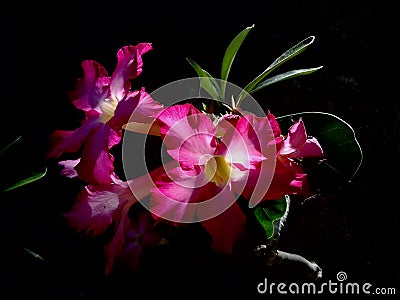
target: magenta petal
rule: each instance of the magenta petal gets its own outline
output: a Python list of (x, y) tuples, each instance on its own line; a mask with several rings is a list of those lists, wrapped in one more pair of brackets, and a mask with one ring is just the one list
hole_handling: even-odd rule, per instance
[(196, 220), (196, 208), (187, 204), (201, 202), (209, 199), (215, 195), (215, 184), (211, 183), (207, 183), (207, 179), (203, 173), (198, 174), (196, 171), (192, 170), (187, 171), (180, 168), (176, 168), (168, 171), (168, 173), (171, 177), (166, 174), (162, 175), (156, 182), (156, 188), (152, 189), (150, 200), (150, 210), (155, 216), (170, 220), (189, 222), (192, 222)]
[(50, 150), (46, 157), (53, 157), (57, 158), (64, 152), (77, 152), (81, 148), (89, 134), (92, 129), (93, 128), (98, 125), (99, 119), (97, 115), (93, 114), (88, 117), (77, 130), (73, 131), (65, 131), (59, 130), (54, 132), (50, 137)]
[(90, 234), (94, 236), (101, 234), (112, 224), (114, 212), (127, 201), (127, 187), (123, 185), (115, 185), (101, 186), (100, 187), (88, 186), (78, 195), (77, 199), (72, 208), (68, 213), (64, 214), (64, 216), (71, 227), (78, 231), (85, 231), (86, 234)]
[(132, 271), (138, 271), (141, 267), (141, 258), (144, 253), (148, 248), (156, 245), (160, 242), (161, 238), (153, 229), (154, 220), (151, 215), (148, 211), (143, 211), (130, 217), (130, 224), (128, 229), (124, 235), (124, 243), (122, 248), (118, 254), (117, 258), (120, 263), (128, 267)]
[(105, 271), (105, 275), (107, 276), (111, 274), (114, 264), (115, 260), (122, 252), (125, 241), (125, 237), (130, 228), (131, 224), (128, 215), (129, 209), (133, 203), (126, 203), (121, 211), (120, 217), (116, 223), (116, 230), (114, 235), (111, 241), (106, 245), (104, 250), (107, 261)]
[[(229, 155), (232, 162), (240, 168), (251, 169), (249, 168), (254, 168), (254, 165), (267, 158), (261, 153), (261, 145), (268, 144), (264, 141), (268, 136), (268, 132), (271, 132), (270, 140), (274, 139), (273, 138), (271, 130), (268, 131), (268, 120), (265, 118), (257, 118), (252, 115), (240, 118), (235, 127), (231, 127), (222, 138), (222, 142), (217, 152), (225, 155)], [(256, 127), (251, 123), (261, 123), (264, 125), (261, 131), (255, 131)]]
[(141, 74), (143, 64), (142, 55), (153, 48), (150, 43), (141, 43), (136, 46), (131, 45), (122, 47), (117, 54), (118, 62), (116, 67), (112, 75), (111, 80), (110, 87), (111, 95), (115, 97), (118, 101), (122, 100), (125, 94), (131, 87), (130, 80), (131, 80), (137, 77)]
[(273, 130), (273, 134), (275, 138), (281, 136), (281, 131), (279, 125), (279, 124), (276, 120), (275, 116), (269, 111), (268, 112), (267, 116), (271, 129)]
[(206, 229), (212, 238), (212, 248), (217, 251), (227, 253), (232, 253), (232, 249), (235, 243), (242, 234), (245, 223), (246, 218), (244, 214), (241, 210), (238, 204), (236, 202), (222, 213), (213, 218), (202, 222), (202, 224)]
[(130, 248), (125, 249), (125, 245), (124, 248), (121, 252), (118, 257), (118, 259), (123, 265), (127, 266), (130, 271), (133, 272), (137, 272), (141, 270), (142, 264), (141, 258), (143, 254), (144, 248), (140, 245), (135, 244), (128, 247)]
[(121, 137), (121, 133), (111, 129), (107, 124), (103, 124), (92, 130), (88, 137), (82, 152), (82, 157), (80, 162), (76, 167), (79, 177), (90, 184), (98, 185), (99, 184), (109, 184), (113, 182), (112, 175), (114, 171), (114, 159), (110, 151), (111, 147), (119, 143)]
[(61, 161), (57, 164), (64, 167), (63, 168), (61, 171), (61, 175), (63, 175), (69, 178), (79, 177), (75, 168), (80, 161), (80, 158), (75, 160), (69, 160)]
[(78, 79), (77, 83), (74, 90), (66, 94), (75, 106), (79, 109), (87, 111), (94, 108), (98, 105), (100, 101), (104, 99), (106, 95), (106, 89), (109, 84), (109, 80), (108, 74), (105, 68), (97, 62), (92, 60), (84, 60), (81, 65), (83, 69), (84, 75), (83, 77)]
[(269, 189), (265, 197), (267, 199), (279, 199), (288, 194), (299, 194), (303, 187), (303, 183), (306, 175), (303, 170), (298, 164), (293, 161), (289, 159), (283, 158), (277, 159), (276, 166), (274, 176)]
[(324, 154), (322, 148), (316, 138), (309, 138), (303, 146), (299, 148), (294, 152), (288, 155), (288, 157), (294, 158), (315, 157), (322, 157)]
[[(302, 190), (305, 189), (305, 185), (306, 175), (301, 167), (292, 160), (285, 157), (279, 157), (276, 161), (275, 169), (272, 180), (268, 189), (263, 192), (264, 195), (257, 195), (257, 199), (260, 198), (270, 200), (277, 200), (288, 194), (296, 194), (303, 193)], [(261, 168), (257, 168), (249, 171), (249, 176), (244, 190), (241, 195), (247, 199), (250, 199), (257, 187), (257, 181), (260, 175)], [(270, 171), (267, 168), (266, 173), (270, 175)], [(269, 168), (268, 164), (264, 165)]]
[(297, 149), (301, 147), (306, 143), (307, 137), (306, 130), (304, 124), (302, 120), (299, 120), (299, 121), (292, 125), (289, 129), (289, 131), (286, 139), (284, 140), (282, 148), (280, 150), (280, 154), (289, 154), (296, 151)]
[(140, 91), (129, 92), (125, 98), (119, 102), (114, 113), (114, 117), (109, 121), (110, 126), (114, 128), (120, 128), (129, 122), (150, 123), (155, 121), (155, 119), (163, 109), (165, 107), (157, 102), (143, 89)]
[(176, 105), (165, 108), (158, 117), (158, 121), (160, 125), (160, 131), (163, 138), (163, 142), (167, 146), (168, 152), (173, 158), (180, 162), (190, 162), (194, 165), (198, 165), (200, 157), (206, 154), (214, 155), (216, 144), (216, 129), (211, 120), (205, 115), (190, 104), (185, 104), (183, 105)]
[[(180, 148), (168, 150), (168, 152), (172, 158), (176, 159), (180, 164), (193, 166), (194, 165), (204, 165), (210, 157), (215, 154), (215, 150), (214, 146), (216, 143), (216, 137), (207, 133), (196, 133), (186, 139), (182, 144)], [(169, 136), (167, 135), (164, 140), (165, 143), (168, 143)]]

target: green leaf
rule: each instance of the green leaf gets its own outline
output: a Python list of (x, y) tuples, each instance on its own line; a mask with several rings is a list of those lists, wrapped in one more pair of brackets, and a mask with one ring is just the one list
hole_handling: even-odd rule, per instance
[(0, 150), (0, 162), (3, 168), (3, 172), (7, 174), (7, 177), (0, 182), (0, 193), (11, 191), (24, 186), (40, 179), (47, 173), (47, 168), (44, 166), (36, 162), (38, 158), (33, 155), (34, 151), (28, 151), (26, 150), (33, 146), (29, 144), (29, 140), (26, 140), (19, 136)]
[(44, 258), (35, 252), (27, 248), (23, 247), (24, 252), (25, 251), (33, 257), (33, 258), (38, 259), (42, 261), (44, 261)]
[(228, 46), (225, 52), (222, 63), (221, 74), (221, 80), (227, 80), (229, 75), (232, 64), (235, 57), (242, 43), (251, 29), (254, 28), (254, 23), (253, 25), (246, 28), (239, 33), (231, 42)]
[(294, 70), (283, 73), (269, 78), (264, 81), (263, 81), (258, 84), (252, 89), (251, 93), (253, 93), (261, 89), (274, 83), (279, 82), (283, 80), (289, 79), (303, 75), (307, 75), (312, 73), (322, 68), (322, 66), (314, 68), (302, 69)]
[(318, 112), (304, 112), (278, 117), (276, 118), (283, 132), (287, 131), (293, 123), (301, 118), (303, 121), (308, 135), (316, 138), (320, 144), (324, 152), (324, 160), (316, 163), (307, 164), (307, 159), (303, 162), (305, 167), (308, 167), (314, 176), (313, 176), (319, 183), (327, 188), (331, 188), (337, 183), (349, 182), (357, 172), (361, 165), (363, 158), (362, 150), (355, 136), (353, 128), (343, 120), (336, 116), (328, 113)]
[(42, 167), (42, 169), (38, 171), (36, 171), (25, 177), (21, 179), (17, 179), (14, 183), (10, 184), (4, 190), (3, 188), (3, 192), (7, 192), (21, 187), (31, 183), (40, 179), (45, 176), (47, 172), (47, 168), (46, 167)]
[(194, 61), (192, 59), (186, 58), (186, 59), (194, 69), (200, 79), (200, 85), (212, 98), (217, 100), (221, 98), (219, 86), (217, 82), (212, 75), (202, 68)]
[(285, 196), (278, 200), (264, 201), (253, 210), (255, 216), (258, 221), (263, 228), (265, 232), (268, 239), (273, 238), (275, 229), (274, 223), (280, 219), (284, 216), (287, 210), (287, 203), (286, 196)]
[(21, 140), (21, 136), (16, 137), (13, 141), (9, 143), (5, 146), (2, 146), (2, 149), (0, 151), (0, 156), (2, 155), (9, 149), (17, 143), (17, 142)]
[[(293, 58), (305, 50), (314, 42), (315, 38), (314, 36), (310, 36), (297, 44), (286, 51), (281, 55), (269, 66), (260, 74), (245, 87), (243, 91), (250, 93), (257, 84), (261, 82), (264, 78), (274, 70), (284, 63)], [(238, 97), (238, 102), (239, 104), (245, 94), (242, 90)]]

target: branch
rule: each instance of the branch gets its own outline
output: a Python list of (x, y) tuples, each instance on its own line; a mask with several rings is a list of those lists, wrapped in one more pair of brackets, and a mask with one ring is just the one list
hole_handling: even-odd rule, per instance
[(268, 268), (269, 267), (279, 265), (279, 268), (287, 269), (290, 274), (295, 273), (303, 274), (306, 278), (314, 280), (320, 279), (322, 276), (322, 270), (315, 262), (307, 260), (307, 259), (297, 254), (290, 253), (278, 250), (274, 250), (270, 249), (267, 245), (260, 245), (255, 248), (255, 253), (257, 257), (261, 258)]

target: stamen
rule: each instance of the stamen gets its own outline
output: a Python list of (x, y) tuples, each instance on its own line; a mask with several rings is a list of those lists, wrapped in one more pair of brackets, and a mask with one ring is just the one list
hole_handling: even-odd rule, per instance
[(100, 117), (101, 122), (105, 123), (109, 121), (114, 115), (115, 110), (118, 104), (118, 100), (113, 97), (109, 99), (105, 99), (100, 105), (100, 108), (102, 112), (101, 116)]
[(228, 162), (224, 156), (217, 155), (212, 157), (207, 161), (205, 168), (205, 173), (207, 177), (219, 187), (223, 187), (227, 184), (229, 180), (231, 175), (232, 169)]

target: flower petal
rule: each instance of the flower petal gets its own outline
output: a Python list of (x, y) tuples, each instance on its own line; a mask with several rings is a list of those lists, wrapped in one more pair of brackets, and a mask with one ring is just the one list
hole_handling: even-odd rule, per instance
[(103, 66), (97, 62), (92, 60), (84, 60), (81, 65), (83, 69), (84, 75), (83, 77), (78, 79), (74, 90), (67, 93), (68, 97), (77, 108), (86, 111), (96, 108), (100, 101), (102, 101), (106, 96), (106, 90), (110, 82), (107, 70)]
[(109, 150), (121, 140), (121, 132), (118, 132), (112, 129), (106, 124), (101, 124), (101, 125), (93, 129), (87, 138), (82, 153), (82, 157), (80, 162), (76, 167), (79, 177), (88, 183), (96, 185), (101, 184), (109, 184), (113, 182), (112, 175), (114, 171), (114, 158)]
[(198, 110), (191, 104), (186, 104), (182, 105), (175, 105), (168, 107), (160, 113), (157, 119), (160, 126), (160, 133), (171, 157), (180, 162), (188, 162), (194, 165), (198, 165), (201, 157), (207, 154), (212, 155), (214, 154), (217, 141), (215, 136), (216, 134), (216, 129), (211, 120), (204, 114)]
[(89, 111), (85, 119), (80, 127), (74, 131), (68, 131), (58, 130), (51, 134), (49, 139), (50, 143), (50, 149), (47, 154), (47, 158), (53, 157), (57, 158), (64, 152), (71, 152), (69, 153), (77, 152), (81, 148), (89, 134), (92, 129), (96, 126), (98, 126), (99, 118), (97, 112)]
[(117, 56), (118, 62), (116, 67), (111, 77), (110, 89), (111, 95), (115, 97), (118, 101), (122, 100), (126, 92), (130, 90), (131, 86), (130, 81), (131, 80), (137, 77), (141, 74), (142, 70), (143, 63), (142, 59), (142, 55), (152, 49), (152, 45), (149, 43), (140, 43), (136, 46), (125, 46), (118, 50)]
[(114, 235), (111, 241), (105, 246), (104, 250), (107, 262), (106, 261), (105, 276), (109, 276), (111, 274), (114, 264), (116, 258), (120, 255), (124, 245), (125, 240), (125, 236), (131, 226), (128, 214), (130, 208), (136, 201), (132, 201), (124, 204), (121, 210), (120, 217), (116, 222), (116, 230)]
[[(221, 142), (219, 145), (217, 153), (224, 155), (229, 155), (231, 160), (237, 167), (247, 169), (254, 168), (254, 165), (267, 158), (261, 153), (261, 147), (268, 143), (263, 141), (268, 138), (268, 133), (273, 131), (269, 130), (268, 121), (266, 118), (257, 118), (252, 115), (248, 116), (239, 119), (235, 127), (231, 127), (222, 138)], [(257, 133), (252, 123), (258, 124), (262, 122), (264, 126)], [(271, 136), (269, 140), (273, 140), (273, 136)]]
[(193, 222), (197, 219), (196, 212), (196, 207), (189, 204), (205, 201), (213, 197), (217, 192), (215, 184), (209, 183), (203, 172), (199, 173), (194, 170), (184, 170), (178, 167), (159, 177), (159, 178), (156, 182), (156, 188), (152, 188), (149, 209), (156, 218), (163, 218), (169, 220), (174, 220), (178, 222)]
[(121, 185), (113, 184), (114, 185), (98, 186), (87, 186), (79, 194), (71, 210), (64, 215), (70, 227), (73, 228), (77, 231), (85, 231), (86, 234), (96, 236), (104, 232), (113, 222), (113, 214), (132, 197), (129, 189), (126, 184)]
[[(242, 194), (246, 199), (251, 199), (253, 193), (259, 193), (255, 196), (257, 197), (256, 202), (258, 203), (260, 199), (267, 200), (277, 200), (288, 194), (299, 194), (303, 190), (306, 177), (306, 175), (301, 167), (292, 160), (285, 157), (281, 157), (276, 161), (275, 170), (271, 182), (268, 188), (264, 190), (257, 189), (259, 185), (258, 183), (261, 170), (268, 175), (272, 173), (269, 171), (270, 165), (265, 164), (265, 169), (257, 168), (250, 171), (246, 186)], [(259, 164), (263, 166), (264, 164)]]
[(75, 160), (69, 160), (61, 161), (57, 164), (64, 167), (63, 168), (61, 172), (61, 175), (63, 175), (69, 178), (79, 177), (75, 168), (78, 163), (80, 162), (80, 158)]
[(316, 157), (320, 157), (324, 156), (324, 153), (317, 139), (313, 137), (314, 138), (308, 138), (305, 144), (294, 152), (288, 154), (288, 157), (295, 158)]
[[(153, 229), (154, 221), (149, 211), (145, 210), (140, 206), (141, 211), (133, 210), (134, 214), (129, 219), (129, 227), (125, 234), (123, 246), (117, 258), (120, 262), (128, 267), (132, 271), (138, 271), (141, 267), (141, 257), (148, 248), (156, 245), (160, 242), (161, 238)], [(131, 210), (137, 207), (132, 206)]]
[(139, 91), (129, 92), (123, 100), (119, 102), (114, 113), (114, 117), (108, 122), (111, 127), (116, 128), (121, 128), (129, 122), (135, 122), (148, 124), (154, 122), (156, 118), (164, 108), (164, 106), (153, 99), (144, 89)]
[(294, 152), (305, 144), (307, 140), (307, 136), (306, 131), (304, 124), (304, 123), (300, 118), (300, 120), (293, 124), (289, 129), (289, 131), (287, 137), (284, 141), (281, 149), (280, 150), (280, 154), (289, 154), (293, 152)]
[[(208, 220), (202, 222), (202, 224), (206, 229), (212, 238), (212, 248), (217, 251), (227, 253), (232, 253), (233, 247), (235, 243), (241, 235), (243, 231), (245, 223), (246, 218), (244, 214), (236, 202), (222, 213)], [(234, 195), (229, 195), (232, 197)]]

